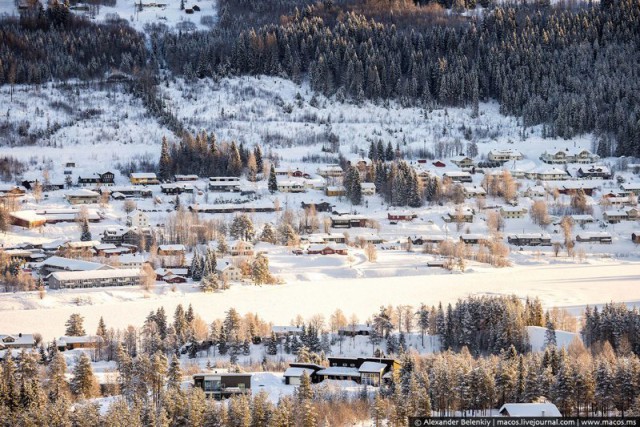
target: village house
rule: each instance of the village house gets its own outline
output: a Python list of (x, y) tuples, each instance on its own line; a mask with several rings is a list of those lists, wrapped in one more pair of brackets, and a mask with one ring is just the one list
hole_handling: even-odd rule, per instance
[(589, 179), (612, 179), (612, 174), (610, 170), (607, 166), (597, 165), (592, 165), (590, 166), (580, 167), (577, 172), (577, 176), (580, 178)]
[(153, 195), (152, 190), (140, 185), (132, 185), (128, 186), (114, 186), (106, 188), (100, 188), (100, 193), (103, 194), (106, 192), (110, 194), (111, 198), (116, 200), (120, 200), (128, 198), (151, 198)]
[(94, 204), (98, 202), (100, 198), (100, 194), (94, 191), (86, 189), (78, 189), (66, 193), (65, 197), (69, 203), (74, 205), (81, 204)]
[(620, 194), (624, 196), (628, 196), (632, 193), (636, 195), (636, 196), (640, 196), (640, 183), (625, 183), (620, 185)]
[(0, 184), (0, 200), (5, 199), (16, 199), (25, 195), (26, 191), (24, 187), (8, 184)]
[(361, 215), (351, 214), (347, 214), (343, 215), (333, 215), (330, 217), (331, 223), (331, 228), (363, 228), (367, 226), (367, 218)]
[(552, 403), (505, 403), (498, 411), (501, 416), (508, 417), (562, 417), (562, 415), (556, 406)]
[(423, 235), (419, 236), (413, 236), (408, 239), (411, 240), (412, 244), (421, 246), (425, 244), (437, 244), (441, 242), (446, 240), (445, 236), (439, 235)]
[(293, 336), (297, 336), (301, 335), (302, 331), (302, 327), (298, 326), (274, 326), (270, 327), (272, 332), (277, 338), (283, 338), (288, 335)]
[(174, 176), (175, 182), (187, 182), (196, 181), (199, 179), (198, 175), (192, 174), (186, 175), (180, 174), (178, 174)]
[(219, 176), (217, 177), (210, 177), (208, 186), (210, 191), (221, 192), (240, 192), (240, 177), (233, 177)]
[(125, 247), (116, 247), (116, 245), (111, 243), (103, 243), (94, 247), (95, 255), (99, 257), (103, 257), (107, 258), (117, 256), (134, 252), (137, 250), (135, 246)]
[(32, 210), (24, 210), (22, 211), (10, 212), (9, 216), (11, 224), (19, 227), (28, 228), (26, 229), (36, 228), (42, 226), (47, 223), (46, 217), (37, 213)]
[(552, 244), (551, 236), (546, 233), (524, 233), (518, 234), (509, 235), (507, 239), (509, 244), (520, 246), (551, 246)]
[(574, 222), (574, 223), (582, 226), (588, 224), (594, 223), (596, 221), (595, 220), (592, 215), (586, 214), (573, 214), (575, 215), (570, 215), (570, 216)]
[(550, 151), (546, 151), (539, 157), (544, 163), (553, 164), (561, 164), (574, 163), (587, 164), (597, 162), (600, 157), (585, 149), (576, 151), (567, 149), (566, 150)]
[(360, 184), (362, 197), (363, 196), (371, 196), (376, 194), (376, 188), (374, 183), (369, 182), (365, 182)]
[(252, 374), (248, 373), (228, 373), (226, 369), (217, 369), (210, 373), (197, 374), (193, 375), (194, 386), (203, 390), (207, 398), (213, 398), (218, 400), (236, 395), (251, 394), (251, 382)]
[(242, 280), (243, 276), (242, 270), (238, 267), (227, 261), (222, 260), (218, 260), (216, 266), (216, 272), (219, 278), (224, 282), (234, 281), (238, 281)]
[(443, 174), (443, 178), (445, 179), (449, 179), (453, 182), (467, 183), (471, 183), (472, 181), (472, 177), (470, 173), (469, 172), (461, 171), (448, 171)]
[(564, 182), (556, 186), (560, 194), (569, 195), (574, 195), (581, 191), (588, 196), (592, 196), (598, 185), (590, 182), (578, 181), (571, 181), (569, 182)]
[(180, 244), (167, 244), (158, 246), (158, 256), (184, 256), (186, 253), (186, 249), (184, 245)]
[(130, 173), (130, 183), (134, 185), (155, 185), (160, 183), (155, 173), (135, 172)]
[(457, 166), (461, 168), (470, 168), (474, 166), (474, 162), (472, 158), (468, 157), (468, 156), (467, 156), (462, 155), (451, 158), (451, 162)]
[(54, 272), (63, 271), (83, 271), (106, 270), (110, 270), (114, 267), (99, 263), (75, 259), (66, 258), (58, 256), (51, 256), (42, 262), (41, 269), (44, 276)]
[(463, 192), (466, 198), (483, 197), (487, 196), (486, 195), (486, 191), (483, 187), (479, 186), (471, 185), (464, 185), (463, 188)]
[(97, 348), (99, 344), (103, 341), (102, 337), (98, 336), (92, 336), (86, 335), (84, 336), (65, 336), (59, 337), (56, 341), (56, 345), (59, 351), (62, 351), (78, 349), (90, 349)]
[(348, 250), (347, 246), (343, 244), (330, 243), (326, 244), (310, 245), (307, 249), (307, 254), (312, 255), (335, 255), (333, 254), (342, 255), (348, 255)]
[(521, 206), (502, 206), (500, 209), (500, 213), (503, 218), (508, 219), (519, 219), (524, 218), (528, 211), (527, 209)]
[(557, 168), (550, 168), (546, 169), (542, 168), (543, 169), (534, 169), (536, 170), (526, 172), (526, 178), (544, 181), (565, 180), (569, 178), (568, 172)]
[(610, 223), (617, 223), (628, 220), (632, 221), (640, 219), (640, 210), (634, 207), (632, 208), (621, 209), (613, 210), (608, 210), (603, 213), (603, 220)]
[[(156, 269), (156, 280), (171, 284), (178, 284), (187, 282), (187, 278), (185, 276), (175, 273), (174, 274), (174, 269), (159, 269), (164, 271), (160, 275)], [(187, 268), (182, 270), (188, 270)]]
[(452, 212), (448, 212), (443, 219), (446, 223), (453, 223), (460, 222), (469, 223), (473, 223), (475, 212), (470, 208), (463, 208), (458, 212), (454, 211)]
[(333, 207), (333, 205), (328, 202), (311, 203), (307, 203), (303, 202), (301, 204), (302, 209), (311, 209), (312, 205), (315, 208), (316, 212), (331, 212)]
[(329, 366), (318, 371), (314, 374), (321, 380), (329, 379), (334, 380), (350, 380), (360, 384), (376, 386), (381, 385), (383, 378), (386, 379), (391, 372), (400, 368), (400, 364), (396, 359), (382, 358), (377, 358), (349, 357), (346, 356), (342, 357), (328, 357)]
[(340, 165), (334, 164), (322, 167), (317, 168), (317, 174), (324, 178), (335, 178), (342, 177), (344, 172)]
[(388, 215), (388, 220), (393, 221), (411, 221), (416, 218), (417, 218), (417, 214), (415, 212), (411, 211), (389, 211), (387, 217)]
[(62, 271), (52, 273), (48, 278), (49, 289), (89, 288), (119, 286), (138, 286), (142, 283), (143, 273), (138, 269), (111, 269), (109, 270), (77, 271)]
[(115, 176), (113, 172), (108, 171), (103, 173), (94, 173), (86, 175), (79, 175), (77, 181), (78, 185), (83, 187), (88, 186), (112, 186), (114, 183)]
[(269, 212), (267, 213), (276, 212), (282, 210), (281, 206), (277, 208), (269, 201), (262, 203), (257, 203), (259, 202), (246, 203), (210, 204), (192, 204), (187, 207), (189, 211), (201, 213), (244, 213)]
[(494, 162), (502, 162), (502, 163), (510, 161), (518, 160), (522, 160), (524, 157), (520, 151), (509, 149), (503, 149), (501, 150), (497, 149), (493, 149), (489, 152), (487, 157), (489, 161)]
[(254, 245), (250, 242), (242, 240), (232, 240), (228, 242), (229, 254), (232, 256), (253, 257), (255, 254)]
[(631, 234), (631, 239), (633, 243), (640, 244), (640, 231), (636, 231)]
[(546, 190), (543, 186), (539, 185), (535, 185), (535, 186), (528, 187), (523, 193), (524, 196), (530, 198), (540, 197), (544, 197), (548, 194)]
[(611, 234), (604, 232), (581, 232), (576, 235), (576, 241), (578, 242), (595, 243), (599, 243), (608, 244), (612, 243), (612, 238)]
[(0, 350), (17, 349), (30, 349), (35, 348), (36, 342), (33, 334), (28, 334), (18, 333), (16, 334), (0, 334)]
[(149, 219), (147, 215), (143, 212), (139, 210), (134, 210), (127, 215), (126, 220), (126, 224), (128, 227), (143, 228), (149, 228)]
[(346, 191), (345, 187), (341, 186), (327, 186), (325, 190), (325, 195), (328, 197), (339, 197), (344, 196), (346, 195)]
[(483, 244), (487, 244), (488, 242), (488, 236), (483, 234), (462, 234), (459, 238), (461, 242), (471, 245)]
[(324, 368), (323, 366), (309, 363), (291, 362), (288, 367), (285, 371), (283, 375), (286, 385), (300, 386), (302, 376), (306, 373), (309, 376), (312, 383), (316, 383), (320, 382), (320, 378), (316, 373)]
[(369, 336), (372, 331), (372, 327), (368, 324), (351, 324), (338, 329), (338, 334), (342, 336), (347, 336), (351, 337), (358, 336)]
[(130, 245), (137, 245), (143, 236), (147, 239), (151, 239), (152, 237), (150, 229), (141, 229), (118, 227), (109, 227), (102, 232), (101, 239), (102, 243), (111, 243), (117, 245), (129, 244)]
[(306, 188), (303, 181), (295, 180), (278, 180), (277, 185), (278, 191), (286, 193), (301, 193), (306, 192)]
[(438, 168), (442, 168), (446, 167), (446, 163), (440, 160), (436, 160), (432, 162), (432, 165)]
[(630, 197), (628, 196), (622, 196), (618, 197), (606, 197), (606, 203), (610, 206), (616, 207), (629, 206), (635, 205), (635, 201)]
[(190, 184), (181, 182), (177, 183), (161, 184), (160, 189), (163, 194), (172, 195), (186, 193), (190, 194), (194, 193), (194, 186)]

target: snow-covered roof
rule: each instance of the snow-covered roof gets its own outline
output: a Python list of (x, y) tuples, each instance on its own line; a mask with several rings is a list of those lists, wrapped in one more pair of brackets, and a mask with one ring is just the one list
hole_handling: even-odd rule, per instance
[(610, 238), (612, 237), (610, 233), (604, 232), (581, 232), (576, 235), (576, 238)]
[(90, 343), (99, 342), (103, 339), (99, 336), (94, 336), (86, 335), (84, 336), (64, 336), (60, 337), (56, 340), (56, 344), (60, 346), (71, 344), (75, 344)]
[(537, 417), (541, 416), (556, 417), (561, 417), (562, 415), (556, 406), (552, 403), (506, 403), (499, 409), (499, 413), (508, 412), (509, 416), (516, 417)]
[(272, 332), (277, 333), (300, 333), (302, 332), (302, 328), (298, 326), (272, 326)]
[(109, 278), (125, 278), (137, 276), (142, 276), (143, 274), (140, 269), (108, 269), (107, 270), (75, 271), (54, 272), (50, 276), (60, 281), (69, 280), (83, 280)]
[(164, 251), (184, 251), (186, 250), (184, 245), (180, 244), (169, 244), (165, 245), (160, 245), (157, 249)]
[(282, 376), (287, 377), (299, 377), (303, 376), (304, 372), (307, 372), (308, 375), (312, 375), (314, 372), (314, 370), (308, 368), (294, 367), (288, 367)]
[(352, 377), (361, 375), (358, 368), (345, 367), (340, 367), (334, 366), (336, 367), (329, 367), (321, 370), (317, 372), (317, 375), (336, 376), (352, 376)]
[(101, 244), (99, 241), (92, 240), (90, 241), (69, 241), (65, 243), (65, 246), (71, 248), (75, 249), (84, 248), (92, 248)]
[(443, 176), (452, 177), (469, 177), (471, 176), (469, 172), (463, 171), (448, 171), (444, 172)]
[(365, 183), (361, 183), (361, 188), (364, 189), (375, 189), (375, 184), (373, 183), (367, 182), (363, 182)]
[(100, 195), (99, 193), (88, 189), (76, 189), (78, 190), (74, 190), (66, 192), (65, 195), (67, 197), (99, 197)]
[(370, 361), (366, 361), (360, 366), (359, 371), (361, 373), (378, 373), (383, 370), (386, 369), (386, 365), (382, 363)]
[(521, 206), (502, 206), (501, 209), (502, 211), (507, 212), (523, 212), (527, 209)]
[(52, 256), (43, 262), (43, 267), (50, 267), (63, 269), (69, 271), (89, 271), (101, 269), (112, 269), (112, 267), (103, 264), (87, 261), (76, 259), (72, 259), (56, 256)]
[(29, 345), (34, 345), (35, 341), (32, 334), (27, 334), (17, 333), (15, 334), (0, 334), (0, 345), (20, 346)]
[(543, 239), (551, 239), (551, 236), (547, 233), (516, 233), (518, 234), (509, 235), (510, 238), (525, 239), (534, 239), (538, 238)]
[(130, 174), (130, 177), (136, 179), (156, 179), (156, 174), (154, 173), (147, 173), (135, 172)]

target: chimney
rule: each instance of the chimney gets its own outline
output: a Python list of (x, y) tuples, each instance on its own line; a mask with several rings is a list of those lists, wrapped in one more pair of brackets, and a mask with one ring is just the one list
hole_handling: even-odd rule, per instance
[(21, 338), (22, 337), (22, 333), (20, 333), (17, 335)]
[(543, 417), (545, 417), (545, 410), (542, 410), (541, 415)]

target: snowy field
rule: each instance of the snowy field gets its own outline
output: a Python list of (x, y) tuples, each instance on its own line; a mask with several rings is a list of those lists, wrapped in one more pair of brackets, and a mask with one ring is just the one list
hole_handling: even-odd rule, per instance
[[(557, 306), (570, 308), (574, 314), (580, 314), (585, 305), (602, 304), (613, 301), (640, 305), (640, 262), (624, 262), (609, 260), (585, 264), (559, 263), (515, 267), (507, 269), (478, 269), (471, 274), (450, 274), (354, 279), (349, 277), (333, 278), (321, 273), (306, 280), (292, 280), (283, 285), (273, 286), (235, 285), (223, 293), (204, 294), (191, 284), (179, 285), (176, 292), (172, 292), (169, 285), (159, 285), (153, 293), (149, 294), (137, 288), (118, 289), (110, 288), (80, 291), (50, 291), (42, 301), (35, 292), (11, 295), (0, 294), (0, 330), (14, 331), (18, 325), (28, 325), (26, 332), (38, 331), (46, 338), (63, 335), (65, 322), (71, 313), (79, 313), (85, 317), (87, 330), (94, 331), (101, 315), (110, 326), (124, 328), (129, 324), (140, 326), (149, 312), (163, 305), (168, 313), (172, 313), (178, 304), (192, 304), (195, 311), (207, 321), (223, 317), (229, 307), (235, 307), (240, 313), (257, 312), (263, 319), (279, 324), (289, 324), (298, 312), (306, 318), (315, 313), (322, 313), (327, 317), (339, 307), (348, 316), (354, 314), (363, 322), (382, 305), (421, 304), (453, 303), (459, 298), (469, 295), (510, 295), (540, 297), (546, 309)], [(299, 267), (299, 272), (311, 276), (313, 269)], [(77, 305), (73, 299), (91, 300), (88, 305)], [(346, 269), (344, 276), (352, 275), (352, 269)]]

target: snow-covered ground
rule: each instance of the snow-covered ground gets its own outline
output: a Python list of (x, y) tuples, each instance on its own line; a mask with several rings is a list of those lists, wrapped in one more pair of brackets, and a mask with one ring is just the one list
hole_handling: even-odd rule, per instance
[[(228, 290), (220, 293), (204, 294), (192, 284), (179, 285), (174, 293), (168, 285), (160, 285), (150, 294), (137, 288), (116, 289), (111, 288), (69, 291), (49, 291), (41, 301), (36, 293), (0, 294), (0, 330), (14, 332), (40, 332), (45, 338), (63, 335), (65, 322), (71, 313), (79, 313), (85, 317), (87, 330), (94, 331), (101, 315), (110, 326), (118, 328), (141, 325), (148, 313), (162, 305), (171, 314), (178, 304), (191, 305), (207, 321), (222, 317), (231, 306), (241, 313), (256, 312), (264, 319), (279, 324), (288, 324), (298, 313), (307, 318), (316, 313), (322, 313), (327, 317), (339, 307), (348, 316), (355, 314), (362, 322), (374, 314), (381, 305), (411, 304), (416, 308), (420, 303), (431, 304), (454, 302), (459, 298), (469, 295), (517, 295), (521, 298), (539, 296), (546, 308), (557, 306), (573, 308), (574, 314), (579, 314), (585, 305), (603, 304), (611, 301), (640, 304), (639, 270), (640, 262), (605, 260), (582, 263), (549, 261), (538, 265), (520, 266), (506, 269), (478, 268), (473, 273), (425, 275), (417, 271), (416, 275), (366, 278), (354, 278), (356, 266), (343, 268), (342, 278), (319, 273), (314, 275), (314, 269), (302, 263), (290, 272), (290, 276), (309, 275), (306, 280), (289, 280), (286, 284), (274, 286), (234, 285)], [(79, 299), (90, 300), (89, 305), (78, 305), (73, 301)]]

